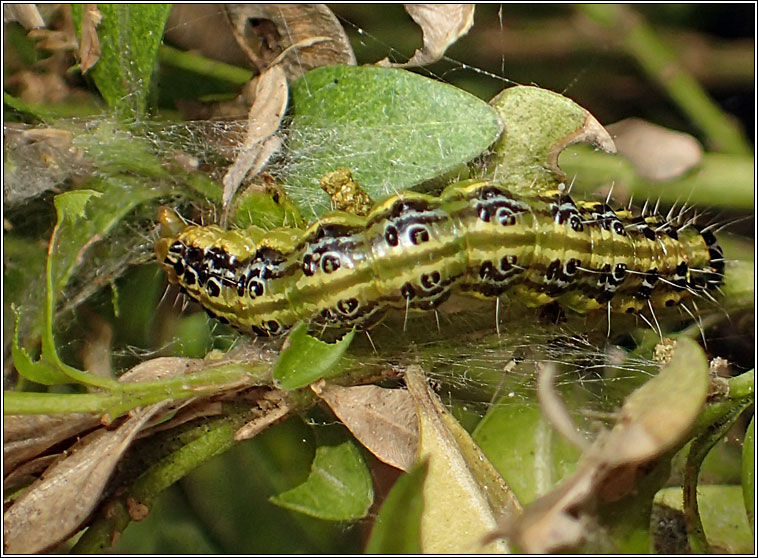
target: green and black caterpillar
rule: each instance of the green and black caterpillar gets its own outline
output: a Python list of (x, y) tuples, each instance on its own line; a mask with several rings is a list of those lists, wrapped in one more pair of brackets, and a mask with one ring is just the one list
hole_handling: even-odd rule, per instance
[[(275, 229), (267, 232), (256, 227), (226, 231), (214, 226), (188, 226), (179, 231), (170, 231), (156, 243), (156, 253), (168, 276), (212, 315), (244, 331), (262, 335), (281, 334), (300, 320), (327, 327), (367, 329), (381, 321), (390, 308), (429, 310), (437, 308), (455, 290), (478, 297), (514, 297), (532, 307), (555, 303), (583, 314), (600, 309), (630, 313), (676, 305), (685, 298), (715, 289), (722, 283), (724, 268), (723, 254), (713, 234), (690, 223), (676, 224), (659, 215), (635, 216), (628, 210), (614, 210), (605, 202), (575, 201), (563, 191), (515, 191), (493, 181), (472, 180), (451, 185), (437, 197), (411, 192), (398, 193), (373, 207), (366, 217), (339, 211), (327, 214), (306, 229)], [(167, 230), (174, 214), (165, 210), (160, 219)]]

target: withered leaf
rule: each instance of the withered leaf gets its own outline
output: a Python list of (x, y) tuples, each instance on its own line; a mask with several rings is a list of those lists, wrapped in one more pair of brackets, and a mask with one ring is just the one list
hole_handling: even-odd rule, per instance
[(662, 127), (638, 118), (629, 118), (607, 126), (607, 130), (612, 134), (619, 153), (627, 158), (641, 177), (656, 181), (670, 180), (679, 177), (699, 164), (703, 156), (703, 150), (699, 142), (691, 135)]
[(35, 4), (9, 4), (3, 6), (3, 14), (5, 22), (9, 22), (16, 21), (22, 25), (26, 30), (40, 28), (45, 26), (45, 23)]
[(170, 378), (184, 374), (188, 374), (198, 370), (205, 366), (208, 366), (208, 362), (203, 359), (195, 359), (183, 357), (159, 357), (141, 363), (135, 366), (119, 377), (119, 382), (142, 382), (155, 381)]
[(98, 35), (96, 29), (103, 17), (98, 10), (96, 4), (86, 4), (82, 13), (81, 30), (81, 36), (79, 52), (81, 71), (84, 74), (96, 64), (100, 57), (101, 53), (101, 49)]
[(99, 429), (87, 436), (74, 446), (68, 456), (55, 464), (15, 502), (4, 514), (4, 550), (8, 553), (38, 553), (70, 537), (99, 502), (102, 492), (116, 465), (133, 438), (154, 413), (160, 410), (165, 404), (159, 403), (138, 411), (115, 430)]
[[(264, 68), (290, 47), (296, 44), (306, 45), (289, 54), (281, 63), (288, 79), (293, 81), (311, 69), (322, 66), (342, 64), (355, 65), (356, 60), (348, 39), (340, 23), (328, 7), (323, 4), (226, 4), (225, 8), (236, 40), (239, 46), (260, 69)], [(315, 36), (329, 39), (308, 43)]]
[(379, 61), (376, 65), (391, 67), (407, 67), (422, 66), (434, 63), (441, 59), (448, 47), (467, 33), (473, 24), (475, 5), (471, 4), (405, 4), (405, 10), (421, 28), (423, 33), (423, 45), (421, 49), (417, 49), (412, 57), (407, 63), (397, 64), (391, 63), (388, 58)]
[(3, 462), (6, 475), (20, 464), (38, 455), (60, 442), (98, 425), (100, 419), (94, 415), (86, 413), (69, 413), (56, 415), (10, 415), (4, 416), (3, 429)]
[(373, 385), (346, 387), (326, 384), (322, 381), (311, 385), (314, 392), (322, 398), (359, 441), (380, 460), (406, 472), (416, 461), (418, 454), (418, 420), (414, 403), (408, 391), (399, 389), (388, 389)]
[(274, 65), (259, 76), (255, 100), (249, 111), (248, 124), (246, 138), (235, 160), (223, 178), (224, 189), (223, 196), (223, 203), (226, 208), (242, 182), (248, 173), (255, 174), (260, 171), (268, 160), (280, 147), (282, 141), (272, 135), (278, 130), (287, 105), (288, 99), (287, 79), (280, 65)]
[(268, 390), (264, 395), (257, 403), (258, 407), (253, 411), (254, 418), (237, 430), (234, 437), (236, 441), (240, 441), (252, 438), (265, 429), (288, 416), (291, 410), (286, 400), (279, 390)]

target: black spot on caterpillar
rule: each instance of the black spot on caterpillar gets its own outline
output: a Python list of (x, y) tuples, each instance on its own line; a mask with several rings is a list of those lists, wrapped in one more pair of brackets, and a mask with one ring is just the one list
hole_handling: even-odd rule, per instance
[[(432, 310), (446, 300), (454, 289), (478, 297), (514, 297), (528, 305), (538, 307), (557, 302), (562, 307), (582, 313), (603, 309), (627, 313), (676, 305), (685, 298), (719, 287), (724, 277), (723, 255), (714, 235), (688, 222), (678, 226), (657, 215), (634, 216), (627, 210), (613, 210), (604, 202), (576, 201), (562, 191), (514, 192), (492, 181), (473, 180), (451, 185), (437, 197), (411, 192), (400, 193), (376, 205), (365, 217), (343, 212), (332, 212), (305, 229), (275, 229), (267, 232), (256, 227), (225, 231), (215, 226), (188, 226), (157, 241), (156, 252), (170, 279), (215, 316), (242, 330), (260, 335), (280, 335), (301, 319), (326, 327), (367, 329), (380, 322), (390, 308)], [(165, 211), (160, 219), (167, 229), (172, 217)]]

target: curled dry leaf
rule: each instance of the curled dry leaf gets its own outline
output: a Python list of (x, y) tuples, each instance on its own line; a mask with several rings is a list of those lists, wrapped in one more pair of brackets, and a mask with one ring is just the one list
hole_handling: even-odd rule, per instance
[(3, 6), (3, 18), (5, 23), (16, 21), (23, 26), (27, 30), (40, 28), (45, 26), (45, 23), (35, 4), (7, 4)]
[(507, 545), (501, 540), (485, 541), (499, 517), (511, 518), (520, 511), (520, 506), (502, 479), (465, 431), (447, 411), (434, 393), (430, 389), (420, 367), (409, 367), (406, 373), (406, 383), (416, 405), (419, 419), (419, 459), (428, 458), (428, 471), (423, 490), (424, 504), (421, 521), (420, 537), (421, 551), (425, 553), (469, 553), (478, 552), (501, 553), (509, 551)]
[(116, 465), (136, 434), (149, 419), (166, 404), (160, 403), (138, 411), (117, 428), (113, 430), (100, 429), (87, 436), (71, 448), (69, 455), (55, 464), (15, 502), (4, 514), (4, 552), (9, 553), (38, 553), (70, 537), (100, 501), (102, 492)]
[(629, 118), (608, 126), (608, 131), (612, 134), (619, 153), (629, 159), (639, 175), (650, 180), (659, 181), (675, 179), (697, 166), (702, 160), (703, 150), (698, 141), (691, 135), (665, 128), (638, 118)]
[(11, 492), (22, 487), (29, 485), (37, 479), (41, 473), (56, 461), (62, 457), (62, 454), (50, 454), (27, 461), (9, 472), (6, 470), (3, 482), (3, 489), (6, 495), (6, 502), (12, 501), (13, 497), (8, 496)]
[(140, 382), (155, 381), (174, 377), (184, 374), (188, 374), (208, 366), (208, 362), (203, 359), (196, 359), (181, 357), (160, 357), (138, 364), (119, 377), (119, 382)]
[(589, 443), (582, 433), (574, 424), (564, 402), (560, 398), (555, 388), (556, 367), (554, 363), (547, 363), (538, 370), (537, 385), (537, 396), (544, 415), (554, 429), (575, 446), (580, 449), (585, 450), (589, 448)]
[(6, 475), (13, 470), (20, 464), (40, 454), (58, 443), (99, 425), (99, 417), (86, 413), (69, 413), (57, 415), (5, 415), (3, 423), (3, 462)]
[[(101, 419), (97, 414), (81, 413), (63, 413), (51, 415), (9, 415), (4, 417), (3, 430), (3, 453), (5, 473), (13, 471), (18, 465), (39, 455), (53, 446), (93, 428), (101, 424)], [(205, 360), (174, 357), (163, 357), (139, 364), (121, 376), (119, 382), (136, 382), (157, 380), (191, 372), (209, 365)]]
[[(356, 60), (348, 39), (341, 25), (330, 9), (323, 4), (226, 4), (225, 8), (231, 25), (233, 34), (240, 47), (260, 70), (266, 67), (288, 48), (296, 44), (301, 45), (281, 62), (288, 80), (292, 81), (313, 68), (322, 66), (342, 64), (355, 65)], [(309, 41), (315, 37), (325, 38), (328, 40)]]
[(281, 146), (281, 140), (273, 135), (278, 129), (287, 106), (288, 99), (287, 80), (283, 70), (278, 64), (271, 67), (258, 77), (255, 100), (249, 111), (248, 124), (246, 138), (235, 160), (223, 178), (224, 190), (222, 199), (224, 207), (228, 206), (238, 188), (248, 173), (255, 174), (260, 171), (268, 160)]
[(164, 421), (159, 422), (153, 426), (145, 427), (139, 434), (138, 438), (149, 437), (157, 432), (170, 430), (197, 418), (221, 415), (223, 412), (223, 406), (221, 402), (217, 401), (198, 400), (190, 399), (181, 404), (172, 417)]
[(257, 408), (253, 410), (254, 418), (243, 426), (236, 432), (234, 437), (236, 441), (240, 441), (252, 438), (265, 429), (288, 416), (291, 410), (282, 392), (278, 390), (266, 390), (261, 398), (257, 401)]
[(100, 57), (101, 53), (101, 49), (96, 29), (102, 19), (102, 17), (95, 4), (86, 4), (83, 11), (81, 25), (81, 37), (79, 49), (79, 56), (82, 75), (90, 69), (96, 64)]
[(383, 462), (406, 471), (415, 463), (418, 455), (418, 420), (414, 403), (408, 391), (400, 389), (388, 389), (372, 385), (347, 387), (327, 385), (323, 380), (311, 385), (312, 390), (326, 402), (335, 414), (364, 446)]
[(423, 35), (423, 47), (416, 50), (413, 56), (407, 63), (397, 64), (391, 63), (387, 57), (376, 64), (388, 67), (411, 67), (428, 65), (440, 60), (449, 46), (467, 33), (473, 24), (475, 5), (471, 4), (406, 4), (405, 9), (415, 22), (421, 27)]
[(241, 50), (232, 34), (224, 5), (220, 4), (183, 4), (172, 4), (165, 30), (165, 38), (168, 43), (189, 51), (194, 51), (208, 58), (243, 67), (247, 65), (249, 59)]
[(549, 493), (528, 506), (520, 518), (510, 524), (504, 523), (498, 535), (512, 537), (523, 552), (545, 554), (571, 550), (585, 541), (589, 533), (589, 526), (602, 521), (602, 505), (633, 496), (635, 487), (651, 462), (682, 443), (701, 410), (706, 398), (708, 383), (708, 371), (706, 359), (700, 348), (691, 340), (683, 338), (678, 340), (670, 363), (662, 368), (661, 372), (629, 396), (620, 410), (617, 424), (608, 432), (601, 434), (584, 455), (574, 474)]

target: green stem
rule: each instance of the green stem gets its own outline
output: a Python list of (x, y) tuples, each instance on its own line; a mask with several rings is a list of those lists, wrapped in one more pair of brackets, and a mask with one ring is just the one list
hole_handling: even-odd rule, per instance
[(695, 438), (691, 444), (687, 457), (684, 475), (683, 489), (684, 503), (684, 514), (688, 537), (692, 551), (696, 554), (710, 553), (711, 549), (705, 535), (701, 519), (699, 513), (697, 497), (697, 484), (700, 469), (703, 461), (710, 451), (726, 434), (745, 409), (750, 405), (751, 401), (744, 399), (738, 404), (733, 404), (729, 411), (712, 424), (699, 436)]
[(705, 153), (696, 169), (676, 179), (663, 182), (654, 182), (639, 176), (630, 162), (623, 157), (601, 153), (584, 146), (572, 146), (561, 155), (560, 164), (570, 179), (575, 176), (579, 178), (574, 191), (594, 191), (598, 186), (612, 183), (623, 186), (624, 190), (637, 199), (651, 197), (667, 204), (680, 204), (685, 201), (689, 204), (714, 206), (753, 211), (755, 191), (754, 180), (754, 158), (750, 156), (715, 153)]
[(754, 397), (754, 388), (755, 384), (754, 369), (751, 370), (742, 374), (733, 377), (728, 380), (729, 391), (727, 397), (732, 400), (739, 400), (748, 397)]
[(186, 52), (163, 44), (159, 49), (159, 59), (160, 63), (168, 65), (213, 79), (229, 82), (233, 84), (241, 85), (248, 82), (255, 75), (252, 71), (242, 68)]
[(78, 412), (107, 413), (112, 419), (134, 408), (169, 399), (176, 400), (212, 394), (227, 385), (243, 381), (250, 385), (263, 385), (270, 377), (270, 366), (266, 364), (247, 366), (232, 363), (158, 381), (125, 383), (119, 383), (115, 389), (103, 393), (81, 394), (34, 393), (26, 392), (4, 392), (4, 414), (48, 414)]
[(752, 150), (744, 134), (716, 104), (694, 78), (678, 61), (673, 51), (658, 36), (656, 32), (640, 15), (625, 5), (599, 4), (579, 5), (581, 11), (619, 37), (628, 54), (634, 58), (648, 76), (658, 84), (690, 119), (694, 123), (703, 131), (709, 144), (716, 149), (729, 153), (748, 155), (752, 154)]

